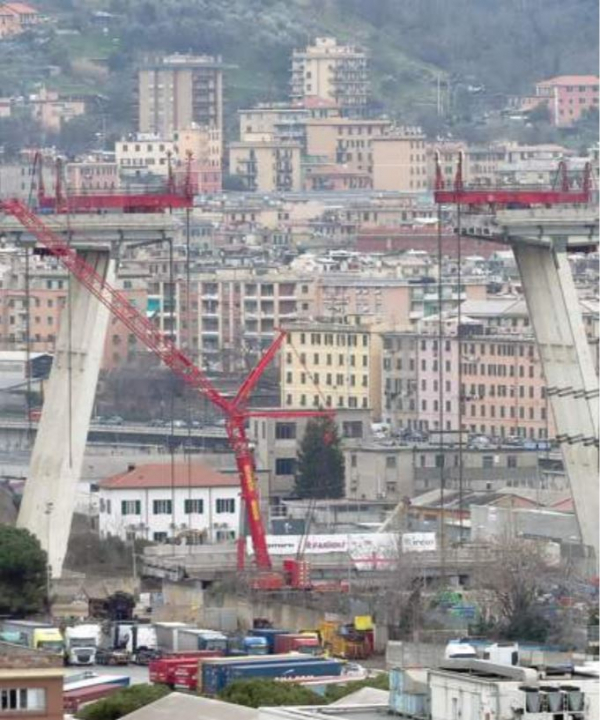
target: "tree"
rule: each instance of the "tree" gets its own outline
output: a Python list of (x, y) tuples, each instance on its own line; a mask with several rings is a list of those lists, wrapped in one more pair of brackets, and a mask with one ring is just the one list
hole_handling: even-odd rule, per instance
[(494, 545), (496, 561), (485, 564), (474, 578), (474, 585), (482, 594), (479, 605), (486, 609), (488, 617), (495, 621), (495, 630), (500, 637), (510, 640), (518, 640), (545, 641), (551, 628), (549, 623), (542, 612), (541, 597), (554, 581), (557, 574), (556, 568), (552, 566), (540, 545), (520, 538), (507, 537), (498, 540)]
[(81, 720), (115, 720), (164, 697), (172, 691), (164, 685), (154, 685), (140, 684), (121, 690), (106, 698), (81, 708), (75, 716)]
[(300, 498), (339, 498), (344, 496), (344, 479), (345, 471), (343, 454), (340, 447), (340, 441), (336, 425), (330, 418), (320, 418), (307, 422), (305, 434), (302, 440), (298, 460), (298, 468), (295, 485), (295, 490)]
[(254, 708), (276, 706), (312, 705), (323, 704), (323, 699), (312, 691), (304, 687), (292, 684), (288, 685), (271, 680), (254, 678), (248, 680), (240, 679), (230, 683), (219, 695), (219, 699), (232, 703)]
[(0, 525), (0, 615), (26, 615), (43, 610), (46, 597), (47, 579), (47, 556), (36, 537), (26, 529)]

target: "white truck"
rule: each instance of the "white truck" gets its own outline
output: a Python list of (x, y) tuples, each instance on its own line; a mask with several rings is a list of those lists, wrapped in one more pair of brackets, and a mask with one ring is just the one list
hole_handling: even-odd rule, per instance
[(96, 654), (100, 643), (101, 629), (99, 624), (82, 624), (71, 627), (68, 627), (65, 632), (65, 662), (69, 665), (93, 665), (96, 661)]

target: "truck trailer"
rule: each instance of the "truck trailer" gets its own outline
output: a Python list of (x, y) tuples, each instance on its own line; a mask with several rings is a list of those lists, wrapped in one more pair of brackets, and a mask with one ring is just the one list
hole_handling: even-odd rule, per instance
[(2, 623), (2, 632), (11, 634), (15, 637), (18, 635), (20, 642), (18, 643), (33, 649), (49, 651), (62, 657), (64, 656), (64, 642), (62, 634), (58, 628), (48, 623), (24, 620), (4, 620)]
[(91, 665), (95, 664), (97, 650), (100, 644), (101, 629), (99, 624), (83, 624), (66, 628), (65, 633), (65, 663), (68, 665)]

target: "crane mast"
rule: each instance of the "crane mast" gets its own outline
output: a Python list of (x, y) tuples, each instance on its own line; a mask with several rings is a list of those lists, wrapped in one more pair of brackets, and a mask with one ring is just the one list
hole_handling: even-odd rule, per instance
[(203, 395), (225, 415), (227, 434), (235, 457), (241, 485), (241, 494), (246, 510), (249, 528), (254, 550), (256, 568), (261, 571), (272, 571), (272, 562), (268, 551), (266, 535), (260, 511), (258, 489), (253, 455), (246, 432), (246, 420), (250, 417), (298, 418), (302, 417), (331, 416), (331, 411), (316, 411), (248, 410), (246, 404), (250, 394), (286, 337), (285, 331), (281, 331), (264, 355), (242, 384), (234, 399), (230, 400), (221, 395), (204, 373), (168, 338), (118, 291), (108, 283), (69, 245), (32, 212), (26, 204), (18, 200), (0, 201), (0, 210), (16, 218), (51, 254), (59, 259), (69, 272), (115, 316), (151, 351), (188, 386), (193, 388)]

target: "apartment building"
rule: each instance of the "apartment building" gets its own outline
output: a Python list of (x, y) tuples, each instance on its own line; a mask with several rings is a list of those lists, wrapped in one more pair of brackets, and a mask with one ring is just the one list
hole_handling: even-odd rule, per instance
[(189, 157), (201, 166), (206, 166), (220, 170), (222, 162), (222, 132), (217, 126), (202, 126), (194, 123), (189, 127), (176, 130), (173, 134), (173, 152), (177, 160), (181, 163), (185, 163)]
[[(30, 257), (31, 264), (28, 290), (24, 271), (25, 255), (17, 252), (11, 256), (8, 263), (0, 268), (0, 342), (4, 349), (24, 349), (29, 328), (30, 350), (34, 352), (53, 352), (60, 322), (61, 311), (66, 301), (68, 281), (66, 272)], [(30, 308), (28, 321), (27, 300), (28, 294)]]
[(115, 145), (115, 159), (120, 172), (126, 175), (138, 176), (150, 173), (166, 177), (169, 171), (169, 158), (174, 155), (174, 141), (165, 139), (153, 134), (144, 134), (140, 133), (128, 139), (117, 141)]
[(420, 127), (407, 127), (405, 128), (396, 128), (384, 136), (376, 137), (371, 140), (373, 189), (378, 190), (404, 192), (424, 192), (428, 189), (425, 137)]
[(301, 147), (300, 143), (271, 141), (260, 141), (258, 142), (234, 142), (229, 144), (229, 164), (230, 174), (235, 175), (240, 178), (247, 190), (263, 192), (280, 192), (299, 191), (301, 187)]
[(523, 109), (531, 109), (545, 103), (549, 110), (552, 123), (558, 127), (570, 127), (579, 120), (586, 111), (593, 109), (598, 109), (599, 97), (599, 77), (592, 75), (568, 75), (551, 78), (536, 83), (534, 97), (528, 98)]
[[(384, 318), (395, 328), (407, 330), (416, 328), (421, 319), (437, 315), (440, 305), (440, 300), (437, 283), (433, 277), (418, 281), (386, 276), (365, 278), (361, 273), (349, 273), (326, 273), (319, 277), (315, 289), (315, 312), (324, 317), (339, 317), (348, 314), (371, 314)], [(469, 280), (462, 282), (460, 294), (456, 282), (443, 282), (442, 287), (442, 312), (452, 312), (465, 299), (486, 299), (486, 283), (480, 280)]]
[(141, 67), (138, 73), (138, 130), (142, 133), (151, 133), (163, 137), (171, 137), (174, 132), (191, 127), (193, 123), (203, 126), (215, 127), (221, 134), (223, 130), (223, 75), (224, 65), (219, 57), (174, 54), (149, 61)]
[(372, 141), (388, 133), (392, 126), (389, 120), (338, 118), (327, 118), (306, 120), (306, 154), (310, 157), (314, 157), (360, 172), (373, 173), (373, 164)]
[(115, 162), (91, 160), (83, 160), (67, 163), (65, 167), (66, 182), (70, 192), (79, 194), (88, 192), (97, 192), (101, 193), (118, 189), (120, 185), (119, 170), (119, 165)]
[[(500, 437), (515, 435), (527, 438), (543, 439), (554, 436), (554, 426), (545, 391), (545, 381), (533, 338), (496, 329), (488, 334), (473, 335), (459, 340), (456, 334), (443, 338), (441, 348), (439, 338), (434, 335), (402, 333), (386, 333), (383, 338), (383, 418), (395, 429), (456, 432), (459, 428), (459, 400), (462, 400), (462, 427), (464, 431)], [(459, 361), (461, 376), (459, 385)]]
[(288, 334), (281, 358), (281, 406), (291, 408), (305, 408), (322, 407), (360, 409), (370, 409), (373, 419), (379, 419), (381, 415), (381, 333), (384, 325), (364, 316), (357, 315), (353, 317), (347, 316), (345, 321), (327, 322), (301, 321), (286, 328)]
[(291, 96), (293, 100), (301, 101), (311, 98), (317, 98), (327, 101), (333, 101), (344, 115), (361, 115), (367, 110), (370, 93), (370, 86), (367, 55), (364, 49), (353, 45), (340, 45), (334, 37), (318, 37), (313, 45), (309, 45), (303, 50), (294, 50), (292, 57), (291, 82)]
[(275, 338), (277, 329), (302, 317), (307, 317), (313, 312), (313, 281), (295, 274), (272, 272), (261, 273), (250, 269), (223, 270), (199, 275), (195, 280), (196, 297), (192, 296), (191, 306), (192, 310), (191, 324), (192, 344), (209, 368), (220, 369), (227, 371), (248, 369), (262, 351), (268, 347)]

